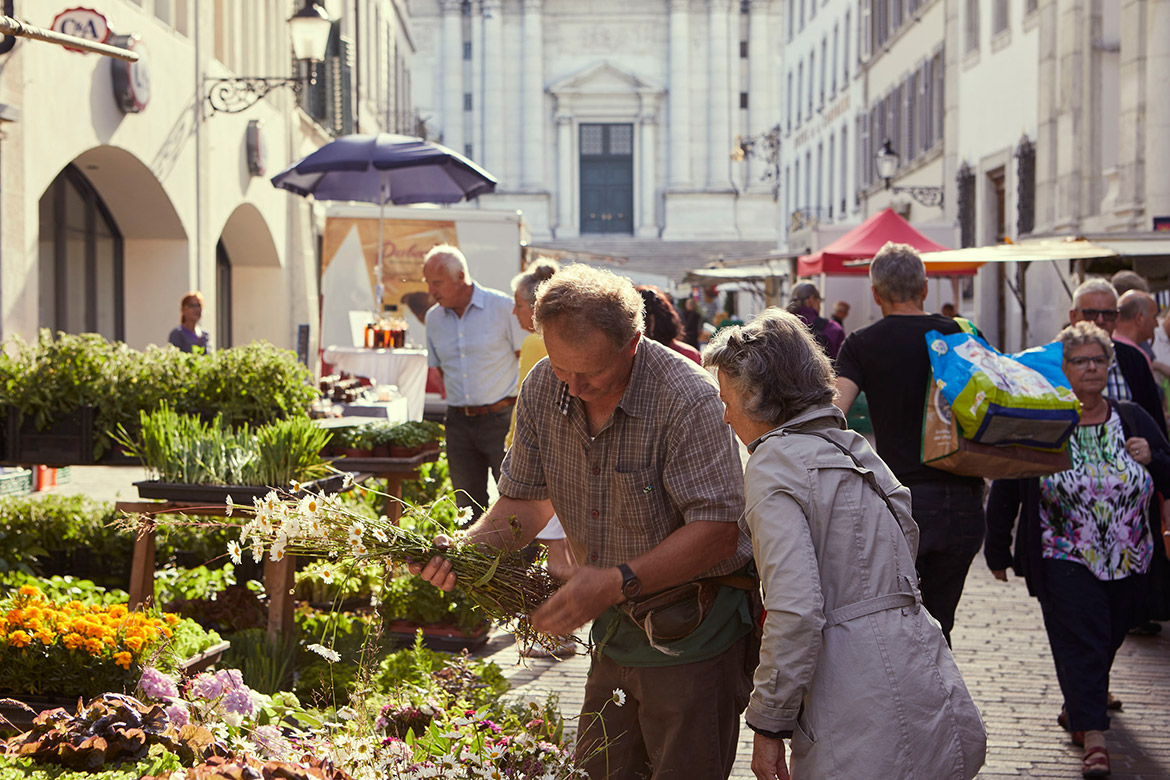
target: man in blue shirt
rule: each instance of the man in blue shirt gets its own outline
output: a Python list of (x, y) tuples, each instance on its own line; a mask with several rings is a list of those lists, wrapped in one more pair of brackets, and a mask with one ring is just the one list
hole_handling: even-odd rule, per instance
[(489, 469), (498, 481), (505, 450), (505, 440), (517, 394), (519, 349), (526, 334), (512, 311), (514, 302), (510, 295), (482, 287), (471, 278), (464, 254), (454, 246), (440, 244), (429, 251), (424, 260), (423, 271), (430, 295), (437, 302), (425, 314), (429, 366), (438, 368), (444, 379), (448, 405), (446, 416), (447, 451), (450, 475), (460, 507), (470, 507), (476, 517), (488, 503), (487, 476)]

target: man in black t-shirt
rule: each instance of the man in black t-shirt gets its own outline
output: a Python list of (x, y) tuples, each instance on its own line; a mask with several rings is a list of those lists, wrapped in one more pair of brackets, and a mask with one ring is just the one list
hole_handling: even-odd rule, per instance
[(838, 356), (837, 405), (846, 413), (861, 391), (866, 393), (878, 453), (911, 493), (913, 516), (921, 529), (916, 562), (924, 605), (940, 623), (949, 644), (955, 613), (971, 561), (981, 547), (983, 535), (983, 479), (952, 474), (921, 464), (922, 421), (931, 372), (924, 334), (934, 329), (946, 335), (960, 332), (960, 326), (954, 319), (926, 312), (922, 307), (928, 291), (924, 263), (910, 245), (887, 243), (869, 266), (872, 294), (884, 318), (847, 336)]

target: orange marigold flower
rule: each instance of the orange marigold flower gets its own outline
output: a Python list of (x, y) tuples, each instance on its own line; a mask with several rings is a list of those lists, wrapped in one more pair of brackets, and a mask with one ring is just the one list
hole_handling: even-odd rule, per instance
[(172, 637), (173, 633), (169, 627), (163, 627), (162, 630), (163, 635), (168, 639)]
[(120, 618), (126, 616), (128, 612), (126, 605), (115, 605), (111, 606), (108, 613), (111, 618)]
[(164, 618), (167, 624), (172, 627), (176, 626), (180, 620), (179, 616), (175, 613), (165, 613)]
[(22, 630), (18, 630), (8, 635), (7, 641), (9, 645), (17, 647), (25, 647), (31, 643), (32, 637), (26, 632)]
[(141, 637), (137, 636), (127, 636), (124, 640), (125, 646), (135, 653), (140, 652), (145, 644), (145, 640)]
[(19, 595), (29, 597), (41, 596), (41, 593), (39, 589), (32, 585), (27, 584), (21, 586), (18, 591)]
[(130, 667), (132, 659), (131, 653), (127, 652), (119, 652), (114, 655), (114, 659), (116, 664), (128, 670)]
[(64, 643), (67, 648), (71, 650), (75, 650), (84, 645), (85, 641), (84, 637), (77, 633), (69, 633), (64, 638)]
[(45, 645), (49, 645), (53, 644), (56, 637), (53, 633), (43, 630), (37, 632), (35, 635), (37, 640)]
[(85, 640), (84, 645), (86, 651), (93, 655), (99, 655), (103, 647), (101, 641), (95, 638), (90, 638)]

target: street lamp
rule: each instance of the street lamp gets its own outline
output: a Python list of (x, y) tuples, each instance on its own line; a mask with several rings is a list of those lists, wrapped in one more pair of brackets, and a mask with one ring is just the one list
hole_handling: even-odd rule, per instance
[(942, 187), (919, 186), (891, 186), (890, 181), (900, 165), (900, 158), (889, 138), (885, 138), (881, 147), (875, 155), (874, 160), (878, 176), (883, 179), (885, 189), (894, 194), (905, 192), (913, 199), (925, 206), (932, 207), (941, 207), (943, 203), (944, 191)]
[(245, 76), (241, 77), (204, 79), (208, 86), (207, 100), (213, 112), (237, 113), (247, 109), (278, 87), (290, 87), (296, 96), (300, 94), (306, 82), (311, 85), (316, 83), (315, 63), (324, 61), (332, 25), (332, 21), (325, 9), (318, 4), (317, 0), (304, 0), (304, 6), (287, 20), (295, 59), (309, 64), (310, 72), (308, 77), (297, 76), (286, 78)]
[(747, 137), (737, 136), (736, 145), (732, 150), (730, 156), (732, 161), (739, 162), (750, 156), (762, 159), (768, 166), (760, 176), (760, 181), (772, 181), (771, 192), (774, 201), (778, 200), (779, 184), (779, 159), (781, 135), (781, 128), (778, 124), (770, 129)]

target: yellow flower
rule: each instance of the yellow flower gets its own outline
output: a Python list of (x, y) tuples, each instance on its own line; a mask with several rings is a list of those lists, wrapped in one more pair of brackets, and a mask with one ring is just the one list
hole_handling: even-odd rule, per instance
[(100, 654), (102, 648), (102, 644), (100, 640), (93, 638), (85, 639), (84, 646), (86, 651), (95, 656)]
[(47, 631), (42, 631), (36, 632), (36, 639), (44, 645), (52, 645), (55, 639), (55, 635)]
[(25, 647), (32, 642), (32, 637), (26, 632), (22, 630), (18, 630), (8, 635), (8, 644), (17, 647)]
[(141, 637), (137, 636), (127, 636), (124, 640), (125, 646), (135, 653), (140, 652), (145, 644), (145, 640)]
[(86, 642), (83, 636), (77, 633), (68, 633), (64, 639), (64, 643), (67, 648), (71, 650), (75, 650), (81, 647)]
[(21, 586), (18, 591), (19, 595), (29, 597), (38, 597), (42, 594), (37, 587), (27, 584)]
[(131, 653), (127, 652), (119, 652), (114, 655), (114, 659), (116, 664), (128, 670), (130, 667), (132, 659)]

